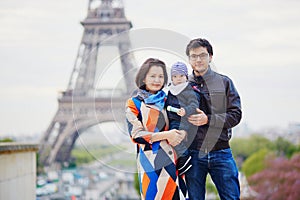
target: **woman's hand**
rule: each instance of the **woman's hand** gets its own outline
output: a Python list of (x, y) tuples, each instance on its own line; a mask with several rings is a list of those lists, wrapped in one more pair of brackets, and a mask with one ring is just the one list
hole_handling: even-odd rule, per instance
[(179, 130), (173, 129), (168, 131), (169, 133), (167, 135), (167, 141), (168, 141), (170, 145), (175, 146), (179, 144), (185, 137), (186, 136), (186, 132), (183, 130)]
[(199, 126), (204, 125), (208, 123), (208, 118), (206, 114), (201, 110), (197, 108), (196, 110), (198, 113), (199, 114), (195, 114), (188, 117), (188, 121), (192, 124), (196, 126)]

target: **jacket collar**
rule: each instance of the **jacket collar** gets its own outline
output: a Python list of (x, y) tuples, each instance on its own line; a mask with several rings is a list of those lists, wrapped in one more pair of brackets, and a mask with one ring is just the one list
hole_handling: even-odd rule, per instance
[(196, 76), (193, 70), (192, 74), (189, 76), (189, 80), (190, 82), (199, 83), (203, 83), (203, 81), (207, 81), (213, 74), (213, 72), (210, 66), (209, 65), (207, 72), (202, 76)]

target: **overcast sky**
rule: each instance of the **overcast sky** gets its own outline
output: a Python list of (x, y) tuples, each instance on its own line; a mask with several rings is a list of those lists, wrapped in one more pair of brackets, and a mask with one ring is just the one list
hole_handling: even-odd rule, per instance
[[(134, 29), (149, 28), (167, 29), (190, 38), (203, 37), (208, 39), (214, 47), (214, 62), (219, 72), (227, 75), (232, 78), (241, 96), (243, 109), (243, 116), (242, 123), (255, 130), (267, 127), (277, 126), (283, 128), (287, 127), (289, 123), (300, 123), (300, 91), (299, 86), (300, 64), (300, 1), (292, 0), (279, 0), (209, 1), (193, 0), (189, 1), (175, 0), (170, 1), (152, 0), (124, 0), (126, 17), (132, 21)], [(66, 89), (73, 67), (84, 28), (78, 23), (86, 17), (88, 0), (66, 0), (62, 1), (38, 0), (0, 0), (0, 60), (1, 64), (0, 73), (0, 134), (23, 135), (44, 132), (47, 128), (57, 110), (57, 92)]]

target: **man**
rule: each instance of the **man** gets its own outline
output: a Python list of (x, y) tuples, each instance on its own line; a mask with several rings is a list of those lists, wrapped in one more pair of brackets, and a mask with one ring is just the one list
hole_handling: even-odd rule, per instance
[(191, 124), (198, 126), (196, 135), (189, 138), (191, 144), (189, 148), (192, 159), (191, 160), (192, 167), (186, 174), (187, 185), (190, 199), (205, 200), (205, 185), (207, 174), (209, 173), (218, 191), (219, 195), (222, 200), (239, 199), (240, 191), (238, 176), (238, 171), (230, 149), (229, 142), (231, 135), (231, 128), (235, 126), (240, 122), (242, 113), (239, 94), (235, 88), (231, 79), (212, 70), (210, 64), (213, 54), (213, 49), (210, 43), (205, 39), (198, 38), (190, 41), (186, 49), (186, 54), (189, 58), (189, 62), (194, 72), (189, 77), (189, 81), (200, 97), (199, 109), (197, 109), (198, 114), (191, 115), (188, 119)]

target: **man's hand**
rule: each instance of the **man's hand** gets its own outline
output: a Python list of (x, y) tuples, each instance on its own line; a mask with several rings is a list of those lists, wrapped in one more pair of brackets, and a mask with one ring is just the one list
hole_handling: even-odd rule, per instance
[(199, 126), (204, 125), (208, 123), (208, 118), (206, 114), (201, 110), (197, 108), (196, 110), (198, 113), (199, 114), (195, 114), (188, 117), (188, 121), (192, 124), (196, 126)]

